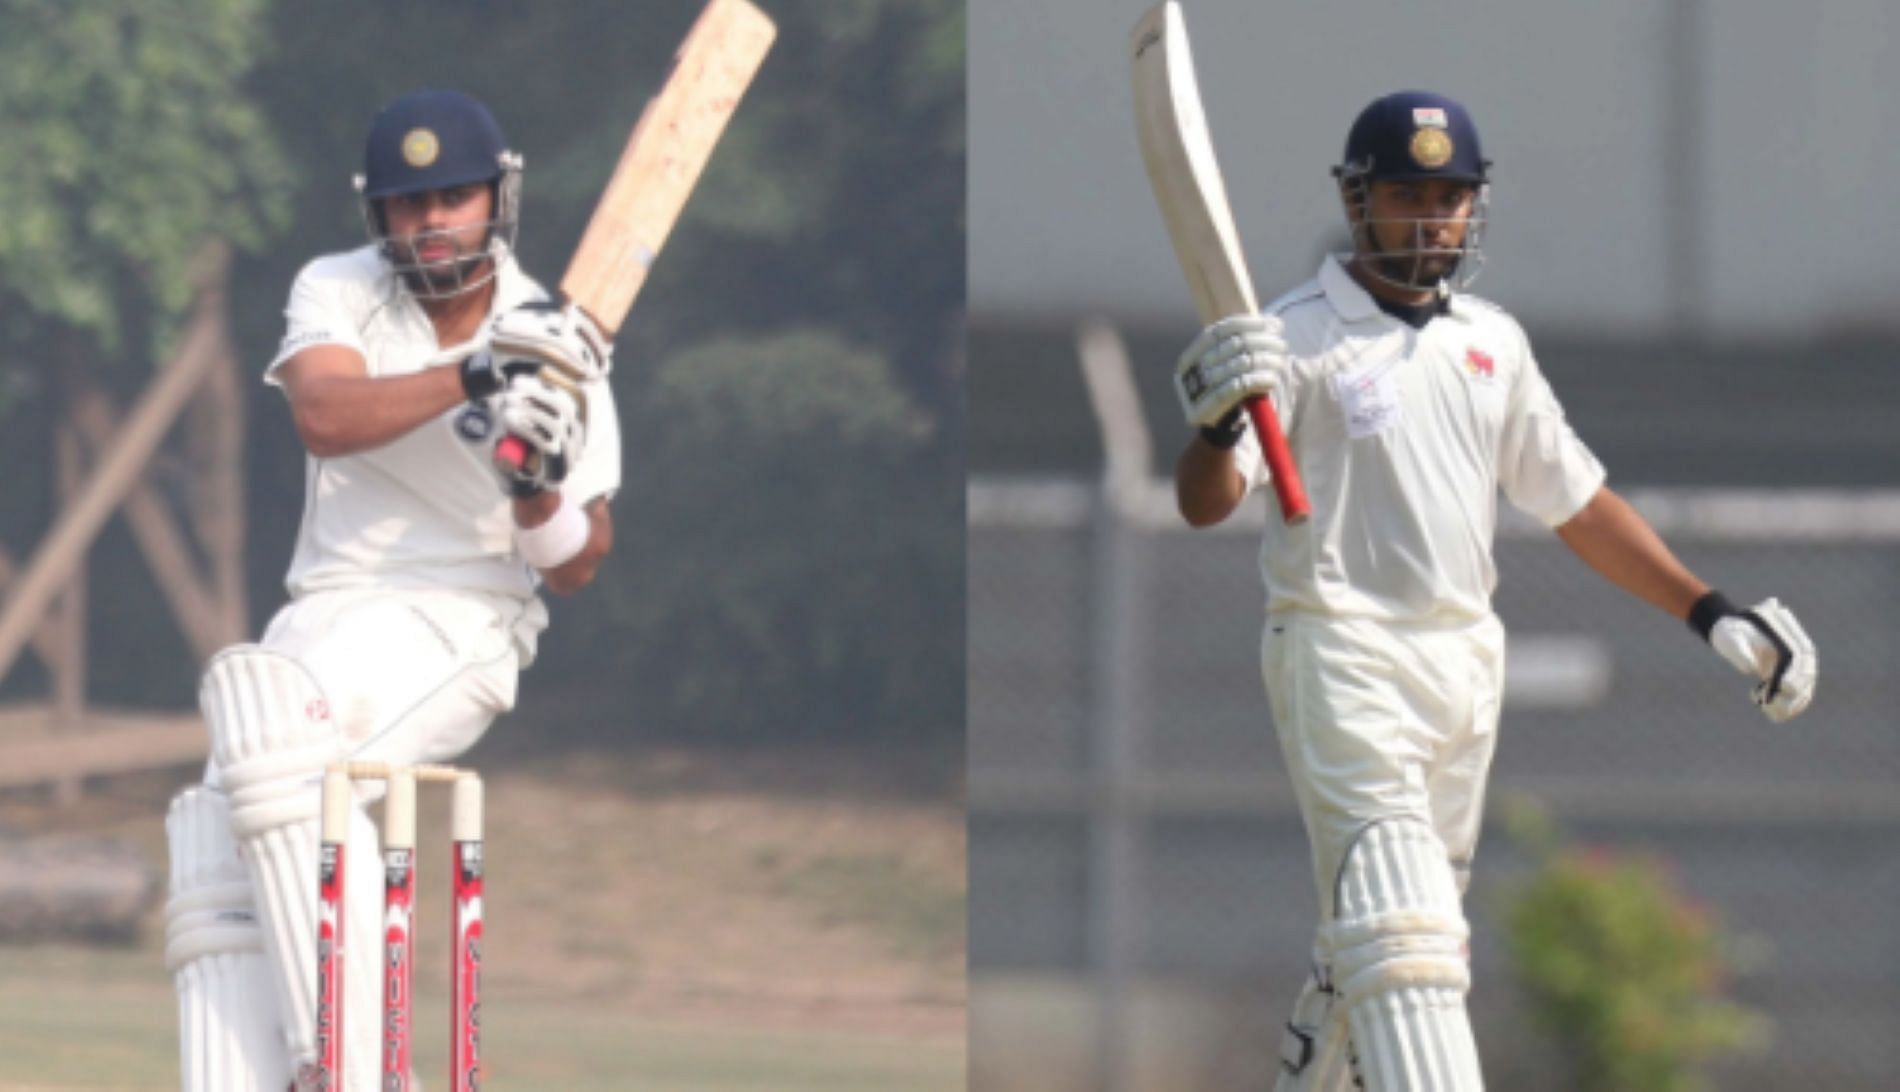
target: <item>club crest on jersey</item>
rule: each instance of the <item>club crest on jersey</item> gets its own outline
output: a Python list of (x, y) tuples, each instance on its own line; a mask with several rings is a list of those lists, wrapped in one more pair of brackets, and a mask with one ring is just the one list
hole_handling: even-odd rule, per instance
[(464, 408), (454, 419), (454, 426), (459, 436), (467, 442), (476, 443), (487, 439), (493, 432), (493, 414), (486, 405), (474, 404)]
[(1444, 128), (1422, 127), (1415, 131), (1409, 145), (1409, 152), (1418, 166), (1430, 170), (1442, 167), (1451, 160), (1454, 150), (1453, 141)]
[(440, 147), (438, 138), (432, 130), (425, 128), (415, 128), (405, 135), (401, 143), (401, 153), (406, 163), (416, 169), (425, 168), (433, 164), (439, 156)]
[(1469, 347), (1465, 356), (1464, 365), (1467, 371), (1475, 378), (1487, 381), (1495, 379), (1495, 369), (1494, 360), (1490, 355), (1475, 347)]

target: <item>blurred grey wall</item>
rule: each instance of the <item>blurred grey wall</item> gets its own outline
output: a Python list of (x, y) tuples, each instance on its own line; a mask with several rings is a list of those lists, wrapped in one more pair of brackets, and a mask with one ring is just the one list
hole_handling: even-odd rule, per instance
[[(1264, 298), (1304, 279), (1341, 229), (1329, 175), (1353, 116), (1370, 98), (1401, 87), (1428, 87), (1461, 98), (1474, 112), (1495, 167), (1489, 266), (1477, 290), (1521, 314), (1532, 330), (1583, 338), (1688, 335), (1725, 340), (1900, 332), (1892, 301), (1900, 292), (1900, 67), (1890, 62), (1900, 38), (1900, 6), (1883, 0), (1828, 0), (1813, 4), (1701, 0), (1484, 0), (1271, 4), (1240, 0), (1186, 0), (1184, 7), (1207, 110), (1254, 274)], [(1150, 194), (1132, 130), (1125, 37), (1149, 0), (971, 0), (969, 7), (969, 303), (976, 324), (1101, 310), (1135, 323), (1192, 314)]]

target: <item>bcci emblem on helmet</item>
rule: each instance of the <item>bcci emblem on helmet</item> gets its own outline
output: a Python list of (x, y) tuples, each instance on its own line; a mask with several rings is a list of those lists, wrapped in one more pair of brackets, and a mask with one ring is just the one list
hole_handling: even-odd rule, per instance
[(1446, 165), (1452, 158), (1454, 151), (1453, 142), (1444, 130), (1435, 128), (1420, 128), (1412, 138), (1408, 147), (1411, 157), (1417, 165), (1428, 170), (1436, 170)]
[(440, 143), (434, 132), (426, 128), (417, 128), (410, 131), (402, 140), (401, 150), (404, 161), (410, 166), (419, 169), (428, 167), (436, 161), (440, 151)]

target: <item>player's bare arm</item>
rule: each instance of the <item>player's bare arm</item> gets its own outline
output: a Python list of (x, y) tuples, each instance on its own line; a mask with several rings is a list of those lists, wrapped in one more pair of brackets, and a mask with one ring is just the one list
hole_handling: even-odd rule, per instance
[[(339, 457), (380, 447), (464, 402), (495, 393), (507, 381), (497, 361), (480, 354), (409, 374), (371, 377), (361, 353), (349, 346), (319, 343), (301, 351), (284, 363), (279, 373), (291, 401), (294, 421), (307, 450), (319, 457)], [(496, 201), (487, 183), (466, 183), (388, 195), (369, 202), (369, 216), (382, 232), (382, 247), (402, 271), (443, 347), (474, 342), (488, 318), (494, 290), (489, 242)], [(450, 284), (473, 283), (467, 290), (447, 291)], [(532, 370), (537, 364), (516, 366), (512, 371)]]
[(1678, 560), (1638, 512), (1606, 486), (1573, 518), (1557, 528), (1558, 537), (1593, 569), (1623, 589), (1681, 619), (1708, 642), (1714, 651), (1738, 671), (1758, 680), (1752, 698), (1772, 720), (1785, 721), (1803, 712), (1811, 702), (1818, 670), (1814, 645), (1791, 611), (1772, 598), (1743, 611), (1696, 577)]
[[(606, 498), (597, 498), (582, 507), (587, 519), (587, 533), (584, 546), (571, 559), (550, 568), (538, 569), (546, 587), (558, 595), (573, 595), (592, 581), (601, 563), (612, 549), (614, 530), (610, 511)], [(527, 530), (544, 526), (560, 512), (563, 498), (558, 491), (549, 491), (532, 497), (516, 499), (513, 504), (513, 516), (518, 527)]]
[(281, 366), (278, 374), (290, 402), (294, 425), (307, 451), (320, 458), (334, 458), (380, 447), (462, 403), (467, 398), (457, 366), (431, 368), (405, 375), (371, 378), (361, 353), (342, 345), (316, 345), (300, 351)]
[(1248, 492), (1248, 486), (1238, 469), (1231, 449), (1218, 448), (1197, 436), (1182, 451), (1175, 468), (1175, 484), (1177, 505), (1184, 520), (1194, 528), (1207, 528), (1223, 522), (1242, 504)]
[(1709, 587), (1687, 569), (1636, 510), (1606, 485), (1573, 518), (1555, 529), (1560, 539), (1595, 571), (1628, 592), (1679, 619), (1687, 620), (1694, 603), (1709, 591)]
[[(301, 350), (282, 365), (277, 373), (291, 403), (294, 424), (307, 450), (319, 458), (339, 457), (381, 447), (466, 401), (480, 401), (500, 391), (511, 377), (536, 371), (547, 363), (539, 357), (513, 353), (502, 356), (479, 350), (460, 360), (406, 374), (371, 377), (361, 353), (347, 346), (326, 343)], [(592, 363), (571, 365), (567, 370), (591, 376), (595, 369)], [(498, 329), (519, 321), (506, 316)]]

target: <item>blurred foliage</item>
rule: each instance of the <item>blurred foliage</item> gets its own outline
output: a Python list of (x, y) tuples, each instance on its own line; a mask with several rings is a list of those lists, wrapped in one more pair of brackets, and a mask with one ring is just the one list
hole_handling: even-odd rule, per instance
[[(634, 692), (637, 707), (670, 711), (671, 718), (694, 731), (792, 738), (874, 728), (890, 734), (949, 729), (944, 717), (959, 714), (945, 674), (962, 666), (944, 645), (961, 613), (960, 523), (941, 493), (916, 488), (931, 478), (924, 449), (931, 427), (876, 353), (854, 347), (830, 330), (806, 329), (760, 340), (715, 339), (663, 362), (651, 378), (650, 393), (629, 429), (647, 438), (643, 463), (615, 504), (626, 522), (617, 557), (621, 582), (601, 613), (585, 615), (592, 654), (573, 669), (645, 680)], [(878, 723), (860, 723), (869, 710), (881, 711)]]
[(144, 372), (189, 302), (191, 262), (213, 238), (256, 248), (285, 222), (286, 165), (256, 103), (239, 93), (240, 82), (259, 59), (264, 37), (264, 0), (119, 0), (70, 5), (46, 0), (0, 0), (0, 208), (0, 312), (0, 345), (22, 356), (58, 335), (100, 364), (135, 364)]
[(1537, 872), (1514, 893), (1507, 914), (1507, 942), (1538, 1022), (1558, 1039), (1578, 1092), (1692, 1092), (1709, 1087), (1702, 1075), (1703, 1064), (1721, 1056), (1764, 1047), (1769, 1029), (1764, 1017), (1724, 997), (1725, 984), (1735, 969), (1734, 941), (1711, 912), (1685, 896), (1664, 861), (1653, 855), (1562, 844), (1549, 819), (1529, 804), (1512, 810), (1506, 827), (1514, 841), (1532, 853)]
[[(739, 739), (796, 736), (947, 738), (962, 731), (962, 595), (963, 5), (955, 0), (763, 0), (781, 31), (620, 335), (615, 376), (625, 443), (616, 550), (586, 593), (554, 603), (556, 621), (510, 725), (550, 739), (643, 733)], [(455, 86), (488, 102), (526, 164), (520, 249), (525, 267), (548, 283), (556, 279), (616, 158), (703, 0), (612, 0), (277, 4), (262, 19), (260, 0), (65, 5), (1, 0), (6, 110), (24, 110), (25, 72), (60, 68), (68, 39), (144, 22), (218, 55), (190, 61), (189, 89), (100, 106), (102, 140), (126, 125), (164, 131), (146, 115), (184, 113), (209, 136), (179, 159), (130, 160), (131, 149), (88, 147), (52, 206), (76, 225), (100, 216), (185, 245), (216, 234), (253, 243), (286, 207), (284, 230), (266, 248), (239, 256), (231, 287), (234, 335), (247, 363), (259, 369), (274, 352), (289, 284), (304, 261), (364, 243), (350, 176), (360, 170), (363, 135), (380, 105), (417, 86)], [(150, 633), (173, 631), (146, 572), (110, 534), (97, 552), (129, 562), (95, 574), (94, 616), (108, 607), (128, 624), (95, 628), (95, 691), (110, 700), (190, 703), (193, 669), (175, 649), (151, 650)], [(254, 386), (249, 477), (252, 599), (263, 616), (276, 609), (302, 503), (303, 462), (280, 395)], [(150, 279), (177, 291), (177, 269), (111, 263), (110, 241), (75, 229), (36, 262), (67, 261), (78, 294)], [(19, 548), (43, 530), (46, 506), (38, 486), (0, 509), (7, 540)], [(43, 416), (23, 413), (38, 394), (14, 391), (18, 435), (0, 439), (0, 450), (44, 450)], [(23, 298), (45, 322), (6, 325), (35, 352), (50, 352), (64, 314)], [(0, 193), (12, 193), (15, 166), (35, 154), (11, 124), (0, 135)], [(94, 109), (73, 98), (38, 99), (28, 120), (50, 128)], [(197, 178), (226, 185), (201, 201), (165, 201), (151, 193)], [(47, 277), (0, 249), (0, 291)], [(134, 330), (161, 310), (151, 302), (108, 323)], [(148, 217), (112, 212), (135, 195), (160, 206)], [(551, 708), (601, 710), (596, 717), (553, 716)], [(0, 248), (25, 229), (0, 222)]]

